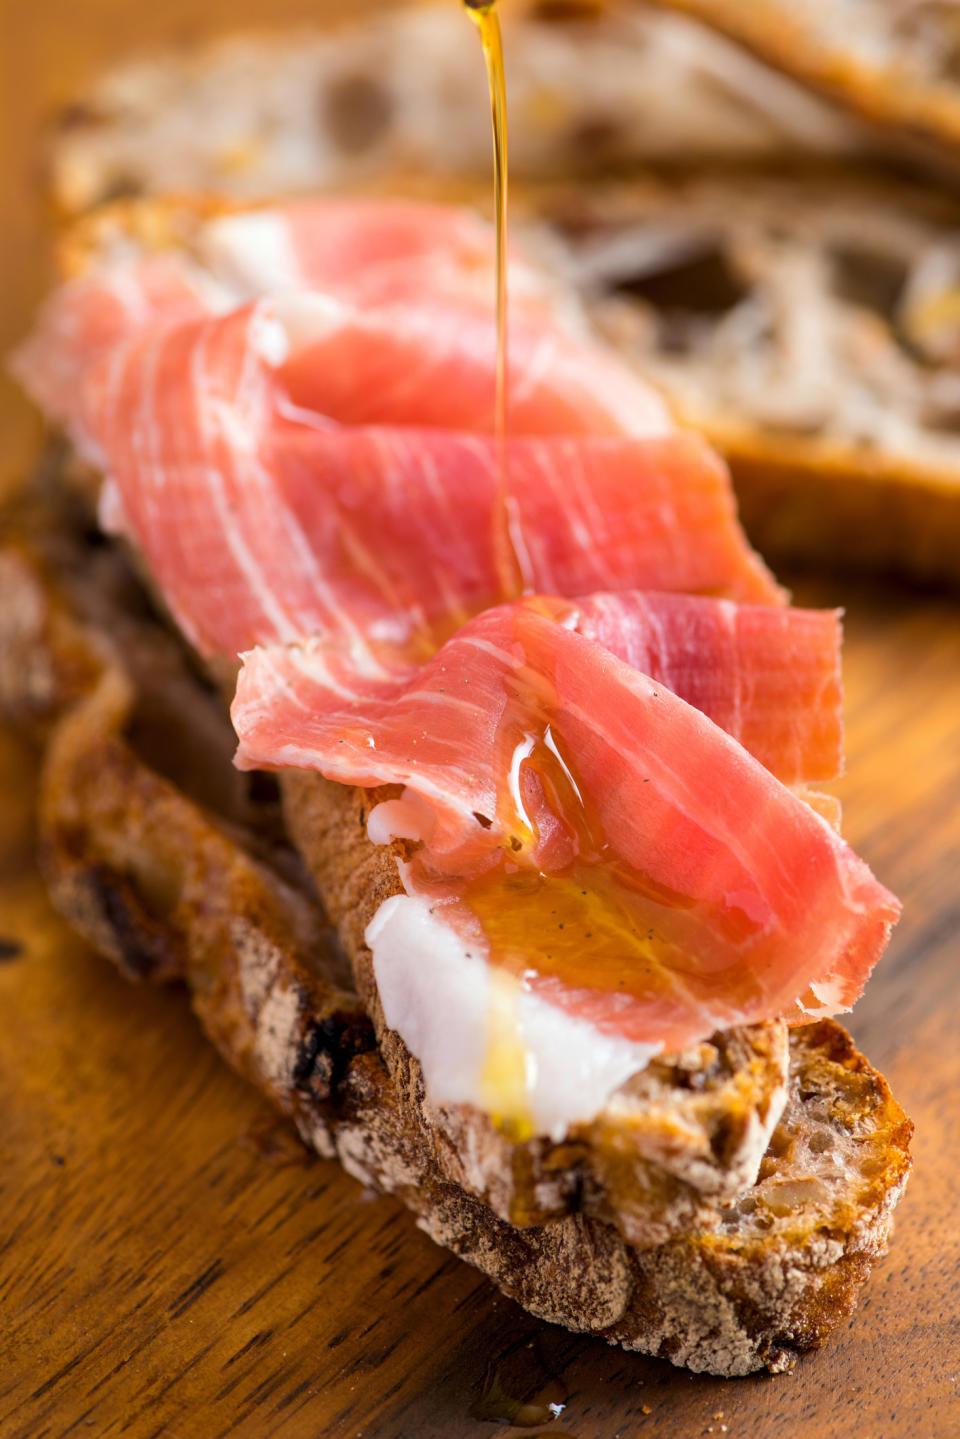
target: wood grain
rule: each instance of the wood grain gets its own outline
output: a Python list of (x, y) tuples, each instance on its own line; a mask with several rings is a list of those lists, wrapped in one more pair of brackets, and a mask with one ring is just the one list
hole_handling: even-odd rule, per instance
[(848, 776), (841, 784), (850, 838), (905, 901), (905, 919), (854, 1017), (853, 1032), (917, 1121), (917, 1170), (901, 1209), (898, 1237), (853, 1321), (789, 1377), (724, 1381), (692, 1376), (540, 1325), (422, 1237), (396, 1202), (366, 1195), (332, 1163), (309, 1158), (266, 1114), (257, 1096), (225, 1070), (201, 1038), (182, 995), (131, 987), (69, 934), (47, 907), (31, 858), (31, 759), (9, 735), (0, 741), (0, 939), (6, 941), (0, 966), (0, 1433), (19, 1439), (71, 1434), (329, 1439), (496, 1434), (469, 1411), (497, 1375), (514, 1391), (556, 1375), (568, 1395), (560, 1430), (581, 1439), (716, 1433), (746, 1439), (796, 1432), (812, 1439), (850, 1432), (868, 1439), (952, 1439), (960, 1432), (960, 1227), (954, 1200), (960, 1176), (960, 1055), (955, 1044), (960, 853), (960, 608), (949, 601), (907, 593), (806, 584), (799, 597), (819, 603), (847, 602)]

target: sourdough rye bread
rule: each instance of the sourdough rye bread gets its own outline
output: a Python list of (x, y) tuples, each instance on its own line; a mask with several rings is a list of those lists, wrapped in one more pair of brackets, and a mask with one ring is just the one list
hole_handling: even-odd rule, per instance
[[(558, 1204), (563, 1182), (554, 1175), (549, 1222), (513, 1225), (453, 1177), (437, 1152), (443, 1129), (426, 1103), (415, 1067), (388, 1032), (375, 1034), (296, 854), (289, 846), (271, 794), (229, 768), (230, 741), (220, 702), (176, 639), (162, 628), (117, 549), (85, 533), (75, 505), (54, 513), (42, 505), (5, 524), (0, 566), (5, 603), (0, 611), (0, 712), (33, 733), (45, 749), (40, 812), (41, 855), (53, 899), (72, 922), (134, 978), (184, 978), (201, 1022), (224, 1056), (295, 1120), (304, 1138), (365, 1182), (401, 1195), (423, 1228), (539, 1316), (699, 1370), (728, 1375), (788, 1368), (797, 1353), (820, 1344), (853, 1306), (860, 1286), (889, 1241), (893, 1209), (908, 1176), (910, 1123), (839, 1025), (828, 1021), (790, 1032), (787, 1092), (753, 1184), (718, 1198), (708, 1224), (691, 1220), (661, 1242), (629, 1243), (621, 1220), (590, 1201), (594, 1136), (578, 1136), (561, 1157), (575, 1181)], [(728, 1136), (718, 1119), (732, 1115), (729, 1141), (735, 1151), (747, 1105), (729, 1102), (739, 1077), (751, 1093), (778, 1043), (743, 1032), (653, 1066), (622, 1097), (652, 1155), (673, 1122), (686, 1133), (710, 1132), (721, 1152)], [(340, 798), (290, 800), (330, 829), (357, 815), (358, 793), (344, 789)], [(151, 729), (165, 696), (184, 720), (178, 746), (158, 746)], [(338, 879), (333, 854), (322, 865), (334, 903), (346, 887), (354, 850), (346, 847)], [(664, 1167), (664, 1185), (690, 1183)], [(357, 944), (344, 923), (345, 946)]]

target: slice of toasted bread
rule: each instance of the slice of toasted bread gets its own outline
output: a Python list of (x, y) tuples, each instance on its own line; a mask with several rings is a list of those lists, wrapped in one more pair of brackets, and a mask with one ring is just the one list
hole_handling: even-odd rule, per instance
[[(0, 562), (5, 603), (0, 610), (0, 712), (29, 726), (46, 744), (40, 822), (43, 861), (53, 897), (69, 919), (136, 978), (184, 977), (201, 1022), (226, 1058), (262, 1088), (322, 1154), (335, 1154), (353, 1175), (401, 1196), (430, 1235), (481, 1269), (534, 1314), (697, 1369), (726, 1375), (787, 1368), (799, 1351), (819, 1345), (854, 1305), (859, 1288), (889, 1240), (892, 1212), (909, 1173), (909, 1120), (839, 1026), (829, 1021), (791, 1034), (789, 1092), (755, 1183), (720, 1202), (706, 1227), (692, 1216), (668, 1239), (638, 1247), (590, 1199), (591, 1173), (576, 1144), (556, 1158), (573, 1182), (549, 1222), (517, 1227), (454, 1179), (438, 1155), (438, 1126), (411, 1069), (404, 1085), (387, 1033), (378, 1049), (364, 1010), (345, 986), (341, 962), (294, 854), (285, 847), (272, 804), (249, 794), (231, 771), (218, 702), (172, 637), (162, 630), (114, 547), (102, 543), (42, 508), (6, 531)], [(650, 1136), (667, 1132), (657, 1109), (697, 1123), (717, 1112), (735, 1074), (749, 1075), (752, 1043), (747, 1035), (718, 1040), (714, 1060), (681, 1059), (655, 1066), (624, 1098)], [(702, 1075), (707, 1099), (687, 1101), (693, 1072)], [(159, 721), (165, 738), (162, 772), (149, 721)], [(356, 792), (344, 790), (346, 809), (326, 806), (334, 818), (357, 804)], [(339, 876), (342, 892), (351, 854), (345, 853)], [(170, 732), (174, 712), (185, 722)]]

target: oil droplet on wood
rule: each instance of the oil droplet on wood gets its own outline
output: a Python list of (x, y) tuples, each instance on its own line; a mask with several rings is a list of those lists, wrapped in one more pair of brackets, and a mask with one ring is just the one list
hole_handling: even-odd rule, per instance
[[(546, 1369), (535, 1341), (528, 1341), (513, 1346), (488, 1367), (484, 1375), (479, 1396), (470, 1407), (470, 1416), (476, 1419), (508, 1424), (517, 1428), (539, 1428), (553, 1423), (565, 1409), (568, 1398), (567, 1389), (561, 1380)], [(551, 1439), (564, 1439), (558, 1431), (550, 1430)]]
[(304, 1166), (311, 1162), (312, 1156), (293, 1130), (275, 1115), (269, 1114), (254, 1119), (240, 1135), (238, 1141), (240, 1147), (252, 1153), (272, 1167)]

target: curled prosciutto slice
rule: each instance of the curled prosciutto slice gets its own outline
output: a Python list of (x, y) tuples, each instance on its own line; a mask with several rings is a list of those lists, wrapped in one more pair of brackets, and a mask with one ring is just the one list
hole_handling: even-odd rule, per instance
[[(415, 304), (363, 307), (322, 296), (279, 297), (274, 308), (290, 339), (290, 355), (280, 372), (292, 402), (346, 424), (392, 423), (492, 432), (497, 337), (495, 318), (491, 309), (423, 298)], [(508, 330), (509, 364), (506, 407), (508, 431), (514, 435), (655, 435), (674, 428), (664, 399), (607, 348), (582, 337), (574, 337), (552, 324), (511, 312)]]
[[(357, 704), (322, 646), (274, 648), (247, 655), (233, 711), (242, 766), (311, 768), (347, 784), (405, 786), (415, 827), (392, 816), (376, 838), (403, 831), (423, 841), (402, 868), (406, 894), (393, 897), (394, 911), (410, 902), (458, 936), (461, 954), (506, 974), (514, 988), (598, 1033), (634, 1047), (680, 1049), (732, 1025), (784, 1016), (795, 1022), (848, 1008), (858, 996), (898, 913), (898, 903), (824, 821), (701, 712), (550, 614), (525, 603), (490, 611), (465, 626), (433, 659), (378, 701), (366, 693)], [(415, 991), (417, 955), (391, 946), (388, 968), (404, 965)], [(463, 1028), (487, 1022), (463, 1013), (442, 1018)], [(439, 1078), (433, 1092), (439, 1100), (454, 1092)]]
[[(347, 638), (359, 645), (429, 648), (472, 614), (507, 597), (495, 552), (500, 456), (491, 437), (409, 428), (331, 426), (302, 411), (290, 417), (281, 368), (287, 338), (265, 303), (224, 317), (151, 332), (120, 347), (86, 379), (84, 411), (75, 426), (111, 477), (112, 519), (136, 543), (183, 630), (203, 652), (233, 655), (255, 643), (297, 640), (314, 633)], [(638, 587), (723, 594), (744, 600), (777, 601), (781, 593), (740, 532), (725, 468), (698, 438), (675, 429), (651, 439), (564, 437), (508, 439), (504, 452), (504, 479), (529, 587), (559, 594)]]
[[(746, 605), (703, 597), (629, 590), (594, 594), (572, 601), (530, 596), (520, 604), (593, 641), (692, 705), (745, 747), (785, 784), (799, 785), (836, 778), (842, 763), (842, 691), (840, 679), (840, 618), (838, 612)], [(405, 703), (421, 665), (398, 656), (375, 673), (359, 671), (349, 650), (325, 640), (283, 651), (261, 649), (246, 658), (245, 687), (256, 667), (276, 664), (299, 673), (294, 687), (280, 686), (289, 701), (296, 695), (309, 709), (318, 734), (336, 735), (335, 764), (355, 763), (354, 744), (359, 733), (363, 771), (371, 771), (370, 734), (355, 727), (355, 718), (373, 712), (375, 725), (387, 722), (394, 702)], [(390, 782), (398, 777), (389, 766), (375, 782)], [(353, 771), (348, 768), (343, 775), (353, 783)]]

